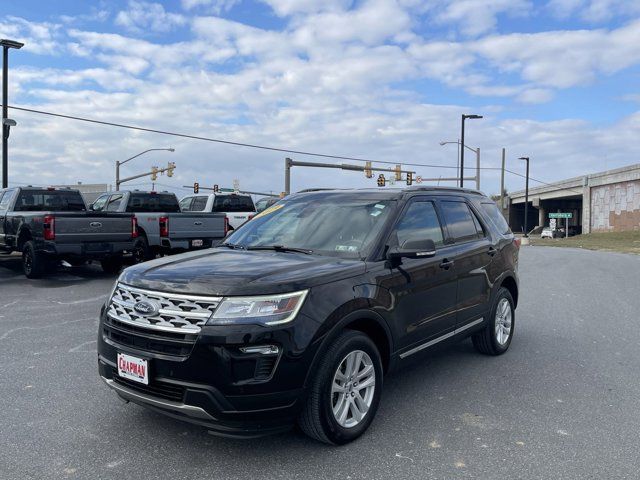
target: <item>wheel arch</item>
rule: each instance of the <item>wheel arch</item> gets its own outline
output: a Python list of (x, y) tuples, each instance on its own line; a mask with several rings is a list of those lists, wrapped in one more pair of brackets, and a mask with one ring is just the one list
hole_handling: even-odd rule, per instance
[(513, 299), (514, 303), (514, 308), (517, 307), (518, 301), (518, 285), (514, 277), (510, 275), (508, 275), (501, 281), (500, 286), (506, 288), (510, 293)]
[(30, 240), (32, 240), (32, 235), (30, 229), (26, 227), (22, 227), (19, 231), (16, 244), (16, 247), (18, 251), (22, 251), (22, 248), (23, 250), (25, 244)]

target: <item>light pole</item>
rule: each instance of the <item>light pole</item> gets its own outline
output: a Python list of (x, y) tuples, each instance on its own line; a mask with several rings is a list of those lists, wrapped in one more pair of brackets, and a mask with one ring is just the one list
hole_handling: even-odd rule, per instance
[[(465, 119), (481, 119), (484, 117), (480, 115), (470, 114), (462, 114), (461, 119), (461, 144), (464, 145), (465, 143)], [(462, 148), (460, 152), (460, 187), (464, 187), (464, 148)]]
[(525, 238), (528, 238), (528, 201), (529, 179), (529, 157), (519, 157), (519, 160), (523, 160), (526, 161), (526, 175), (525, 198), (525, 204), (524, 233)]
[(155, 148), (146, 150), (123, 161), (116, 161), (116, 181), (115, 183), (116, 187), (116, 191), (119, 191), (119, 187), (122, 182), (120, 180), (120, 166), (146, 153), (153, 151), (166, 151), (173, 152), (176, 150), (173, 148)]
[[(464, 147), (472, 151), (476, 154), (476, 179), (475, 177), (476, 183), (476, 189), (479, 190), (480, 188), (480, 148), (474, 148), (464, 145)], [(454, 144), (454, 143), (458, 145), (458, 160), (460, 159), (460, 148), (461, 144), (460, 139), (456, 141), (441, 141), (439, 145), (443, 146), (447, 144)], [(458, 169), (460, 169), (460, 162), (458, 161)], [(457, 175), (460, 179), (462, 172)]]
[(2, 101), (3, 105), (2, 110), (2, 137), (3, 141), (2, 148), (2, 170), (3, 168), (2, 184), (3, 188), (8, 188), (8, 142), (10, 127), (16, 125), (15, 121), (8, 119), (8, 51), (10, 48), (19, 49), (25, 44), (15, 41), (6, 39), (0, 39), (0, 44), (3, 48), (3, 82)]

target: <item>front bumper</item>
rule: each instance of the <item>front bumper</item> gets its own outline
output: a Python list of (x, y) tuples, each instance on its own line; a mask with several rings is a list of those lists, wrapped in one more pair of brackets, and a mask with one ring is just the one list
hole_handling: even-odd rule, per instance
[[(178, 419), (203, 426), (221, 435), (248, 437), (269, 434), (285, 430), (292, 426), (302, 407), (306, 392), (303, 386), (314, 351), (313, 345), (303, 348), (295, 342), (304, 342), (299, 332), (308, 332), (310, 328), (296, 328), (291, 326), (285, 329), (273, 330), (260, 327), (205, 327), (191, 343), (189, 339), (172, 338), (169, 342), (143, 331), (129, 337), (126, 329), (120, 330), (102, 313), (98, 345), (98, 359), (99, 373), (105, 383), (124, 399)], [(149, 386), (121, 378), (117, 372), (117, 354), (121, 352), (149, 360)], [(238, 346), (261, 344), (277, 345), (281, 351), (278, 356), (267, 360), (259, 354), (243, 354)], [(164, 343), (177, 343), (175, 350)], [(304, 317), (293, 322), (305, 322)]]

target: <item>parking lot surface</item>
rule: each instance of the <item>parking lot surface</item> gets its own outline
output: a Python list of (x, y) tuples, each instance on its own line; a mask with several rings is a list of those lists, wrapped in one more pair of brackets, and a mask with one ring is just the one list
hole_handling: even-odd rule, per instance
[(96, 366), (97, 314), (115, 278), (102, 273), (98, 265), (63, 271), (42, 280), (26, 280), (20, 271), (19, 257), (0, 256), (0, 439), (0, 479), (83, 478), (118, 479), (267, 478), (483, 478), (638, 478), (640, 372), (640, 256), (544, 247), (526, 247), (521, 250), (521, 294), (516, 316), (516, 333), (510, 349), (504, 356), (491, 358), (477, 354), (469, 341), (424, 354), (387, 379), (378, 416), (367, 433), (353, 444), (336, 448), (316, 443), (295, 430), (286, 434), (251, 440), (234, 440), (212, 436), (204, 429), (179, 422), (119, 400), (98, 378)]

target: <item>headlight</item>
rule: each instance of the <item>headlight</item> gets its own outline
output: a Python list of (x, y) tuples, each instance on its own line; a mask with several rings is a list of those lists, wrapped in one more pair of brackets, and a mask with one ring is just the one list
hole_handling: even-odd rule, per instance
[(270, 325), (278, 325), (292, 321), (300, 309), (306, 297), (308, 290), (288, 294), (246, 297), (225, 297), (208, 321), (208, 325), (251, 324)]

